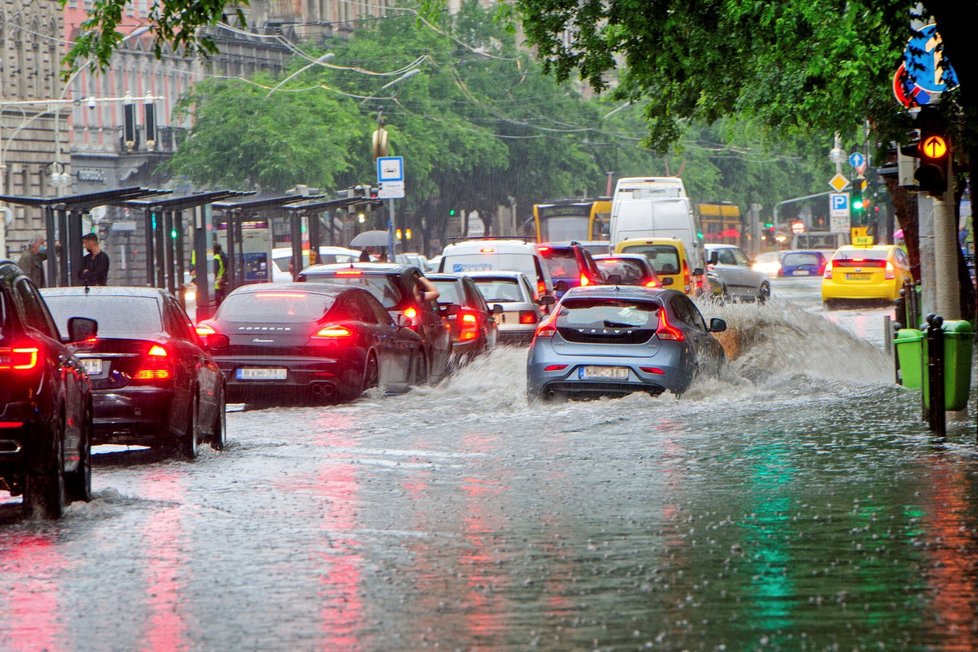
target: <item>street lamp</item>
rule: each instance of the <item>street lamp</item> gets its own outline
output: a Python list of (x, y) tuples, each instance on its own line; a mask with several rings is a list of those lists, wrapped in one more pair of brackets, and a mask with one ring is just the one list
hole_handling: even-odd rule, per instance
[(386, 89), (404, 80), (414, 76), (420, 72), (420, 68), (414, 68), (407, 71), (403, 74), (397, 78), (381, 86), (381, 90)]
[(314, 66), (321, 65), (334, 56), (334, 53), (325, 53), (313, 61), (295, 71), (282, 80), (267, 93), (266, 98), (268, 97), (290, 80)]

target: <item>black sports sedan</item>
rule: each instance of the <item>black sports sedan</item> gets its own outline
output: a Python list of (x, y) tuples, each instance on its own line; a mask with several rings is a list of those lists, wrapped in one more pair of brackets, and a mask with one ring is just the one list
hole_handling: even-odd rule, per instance
[(400, 316), (398, 324), (371, 293), (361, 288), (321, 284), (294, 283), (290, 284), (258, 284), (239, 287), (224, 300), (213, 318), (200, 323), (197, 328), (226, 376), (230, 401), (251, 403), (286, 402), (293, 400), (354, 400), (366, 389), (377, 386), (400, 390), (411, 384), (410, 372), (413, 360), (424, 354), (421, 336), (408, 327), (408, 319)]
[[(28, 277), (12, 261), (0, 260), (0, 488), (15, 496), (23, 495), (24, 514), (58, 519), (69, 502), (91, 500), (91, 395), (90, 384), (79, 361), (65, 344), (40, 294)], [(89, 337), (97, 333), (97, 322), (76, 317), (65, 324), (69, 340)]]
[(192, 321), (176, 299), (165, 290), (141, 287), (45, 288), (42, 292), (60, 328), (72, 314), (96, 319), (100, 325), (98, 336), (75, 344), (76, 354), (93, 382), (94, 442), (131, 444), (166, 447), (191, 459), (196, 457), (199, 443), (206, 438), (214, 449), (223, 449), (225, 442), (225, 387), (220, 370), (197, 336)]
[(448, 374), (450, 357), (452, 350), (451, 327), (447, 319), (443, 317), (436, 301), (422, 299), (419, 293), (420, 279), (424, 276), (417, 267), (399, 264), (371, 263), (351, 263), (347, 264), (315, 265), (308, 267), (299, 274), (298, 281), (344, 285), (365, 289), (375, 296), (396, 321), (401, 317), (407, 318), (410, 328), (419, 334), (422, 340), (424, 355), (413, 360), (412, 372), (413, 384), (421, 385), (429, 383), (436, 384)]

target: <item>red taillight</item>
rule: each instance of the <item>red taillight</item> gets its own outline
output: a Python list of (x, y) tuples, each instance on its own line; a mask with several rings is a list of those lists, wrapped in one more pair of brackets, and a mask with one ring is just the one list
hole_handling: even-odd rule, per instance
[(546, 286), (545, 282), (541, 281), (538, 281), (537, 286), (537, 292), (539, 296), (542, 296), (546, 294)]
[(0, 370), (7, 370), (24, 371), (33, 369), (37, 366), (40, 352), (39, 346), (25, 345), (6, 348), (0, 348)]
[(661, 368), (653, 367), (639, 367), (644, 372), (659, 375), (663, 375), (665, 372)]
[(692, 278), (690, 274), (688, 263), (684, 259), (682, 263), (682, 267), (684, 278), (684, 283), (686, 292), (689, 293), (692, 289)]
[(418, 313), (416, 308), (412, 307), (407, 307), (403, 312), (404, 316), (413, 321), (417, 317)]
[(151, 382), (156, 381), (167, 380), (172, 377), (172, 371), (171, 366), (168, 360), (169, 355), (166, 348), (157, 344), (153, 344), (148, 350), (140, 368), (133, 374), (132, 379), (135, 381)]
[(200, 337), (204, 338), (208, 336), (216, 334), (216, 330), (211, 326), (203, 323), (196, 326), (196, 332)]
[(823, 274), (823, 279), (832, 279), (833, 262), (829, 260), (825, 267)]
[(349, 329), (343, 326), (329, 326), (321, 329), (315, 333), (313, 337), (327, 339), (336, 339), (349, 337), (353, 335), (353, 332)]
[(535, 338), (542, 338), (552, 337), (557, 333), (556, 322), (557, 314), (555, 311), (550, 317), (539, 325), (535, 334)]
[(537, 248), (540, 253), (545, 253), (550, 251), (550, 247), (544, 246), (542, 246)]
[(583, 286), (589, 286), (591, 283), (591, 279), (587, 276), (583, 274), (581, 274), (580, 279), (580, 285)]
[(21, 421), (0, 421), (0, 430), (7, 429), (14, 429), (22, 427), (25, 423)]
[(895, 269), (893, 263), (887, 260), (885, 268), (885, 280), (891, 280), (895, 278)]
[(525, 325), (532, 324), (536, 324), (538, 320), (538, 313), (535, 311), (519, 311), (519, 323)]
[(477, 339), (479, 332), (479, 321), (476, 313), (469, 311), (463, 311), (458, 314), (458, 318), (460, 326), (459, 337), (459, 341), (465, 341)]
[(563, 364), (553, 364), (545, 367), (543, 371), (548, 372), (560, 371), (566, 368), (569, 365)]
[(680, 342), (685, 341), (685, 334), (678, 328), (669, 323), (667, 314), (664, 308), (659, 310), (659, 325), (656, 333), (660, 340), (670, 340)]

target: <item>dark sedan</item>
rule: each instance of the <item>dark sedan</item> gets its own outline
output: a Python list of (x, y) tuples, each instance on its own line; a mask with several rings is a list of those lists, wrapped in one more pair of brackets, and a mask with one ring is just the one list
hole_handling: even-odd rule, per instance
[(421, 385), (429, 383), (436, 384), (447, 375), (452, 347), (449, 321), (443, 317), (436, 301), (422, 299), (419, 293), (420, 288), (418, 279), (424, 276), (417, 267), (399, 264), (375, 263), (350, 263), (352, 264), (314, 265), (303, 270), (297, 280), (303, 282), (328, 283), (363, 288), (375, 296), (396, 321), (401, 316), (407, 318), (409, 327), (420, 335), (425, 355), (413, 360), (412, 377), (415, 384)]
[[(28, 277), (11, 261), (0, 260), (0, 488), (14, 496), (23, 495), (24, 515), (36, 515), (46, 518), (59, 518), (68, 502), (91, 500), (91, 395), (90, 384), (79, 361), (65, 344), (40, 294)], [(96, 334), (97, 324), (91, 320), (75, 318), (69, 321), (62, 332), (69, 334), (69, 339), (79, 339)]]
[(395, 389), (404, 389), (414, 381), (410, 376), (413, 360), (424, 354), (421, 337), (407, 326), (407, 317), (401, 317), (399, 325), (369, 292), (361, 288), (323, 284), (292, 283), (250, 285), (237, 288), (225, 299), (212, 319), (201, 322), (197, 327), (227, 378), (230, 401), (251, 403), (342, 400), (354, 400), (366, 389), (379, 386)]
[(529, 351), (527, 366), (527, 397), (548, 399), (558, 395), (582, 396), (621, 395), (636, 392), (660, 393), (666, 391), (682, 395), (699, 373), (718, 375), (726, 359), (722, 346), (711, 334), (726, 329), (723, 319), (713, 318), (708, 326), (699, 311), (687, 295), (676, 291), (623, 286), (595, 286), (569, 289), (548, 319), (539, 326)]
[(201, 441), (209, 439), (212, 447), (219, 450), (225, 446), (225, 388), (220, 369), (197, 337), (192, 322), (180, 304), (165, 290), (141, 287), (66, 287), (41, 290), (60, 328), (73, 314), (97, 320), (100, 326), (98, 336), (76, 344), (76, 353), (93, 383), (94, 443), (116, 443), (167, 447), (193, 460)]
[(502, 307), (489, 306), (473, 280), (466, 275), (438, 273), (426, 275), (439, 291), (438, 303), (451, 325), (453, 351), (452, 356), (453, 365), (457, 366), (494, 349), (498, 338), (498, 328), (495, 315), (504, 311)]

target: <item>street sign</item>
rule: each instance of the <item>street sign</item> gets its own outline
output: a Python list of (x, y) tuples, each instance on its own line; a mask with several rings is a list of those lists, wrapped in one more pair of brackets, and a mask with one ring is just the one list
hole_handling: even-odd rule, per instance
[(860, 227), (851, 227), (850, 239), (852, 244), (858, 246), (870, 246), (874, 244), (875, 239), (871, 231), (871, 227), (865, 226)]
[(943, 92), (957, 86), (959, 82), (952, 67), (944, 62), (941, 36), (936, 30), (936, 25), (930, 24), (920, 29), (909, 39), (904, 51), (904, 69), (906, 74), (902, 83), (905, 94), (921, 106), (928, 104)]
[(404, 157), (379, 157), (377, 160), (377, 181), (379, 185), (386, 182), (404, 182)]
[(863, 163), (855, 168), (858, 177), (863, 178), (868, 164), (864, 161)]
[(844, 176), (840, 173), (838, 173), (830, 179), (828, 183), (836, 192), (840, 192), (848, 186), (850, 182), (848, 178)]
[(378, 182), (378, 192), (377, 197), (380, 199), (390, 199), (405, 198), (405, 185), (403, 181), (389, 181), (387, 182)]
[(863, 166), (865, 162), (865, 158), (862, 153), (858, 152), (854, 152), (848, 156), (848, 160), (852, 168), (857, 168)]
[(848, 193), (832, 193), (829, 195), (830, 201), (830, 217), (849, 217), (849, 199), (850, 197)]

